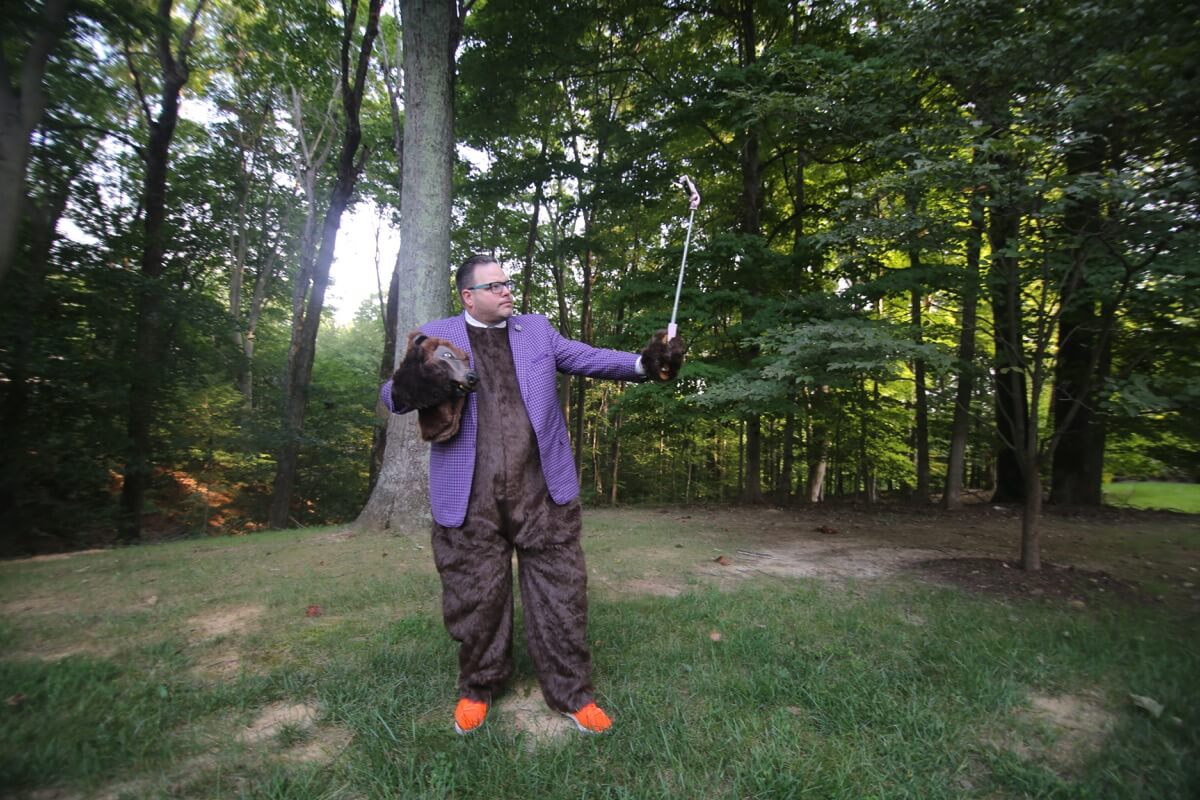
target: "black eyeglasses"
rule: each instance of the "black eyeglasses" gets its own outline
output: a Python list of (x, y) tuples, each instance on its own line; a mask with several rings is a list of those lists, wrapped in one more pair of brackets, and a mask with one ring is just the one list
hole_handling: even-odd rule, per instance
[(498, 281), (466, 287), (467, 289), (476, 290), (486, 289), (495, 294), (501, 294), (503, 290), (507, 290), (511, 293), (515, 290), (516, 282), (512, 280), (502, 282)]

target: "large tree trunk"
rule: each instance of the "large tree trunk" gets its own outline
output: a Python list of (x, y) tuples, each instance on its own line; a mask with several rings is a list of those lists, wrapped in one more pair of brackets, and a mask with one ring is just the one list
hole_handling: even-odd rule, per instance
[(961, 494), (963, 486), (965, 454), (971, 422), (970, 405), (974, 387), (974, 362), (976, 347), (977, 308), (979, 281), (979, 270), (983, 231), (983, 196), (977, 192), (972, 197), (970, 209), (971, 224), (966, 247), (966, 272), (963, 283), (958, 354), (959, 369), (945, 486), (942, 502), (943, 508), (956, 509), (962, 506)]
[[(157, 50), (162, 73), (158, 115), (151, 119), (149, 106), (143, 101), (150, 135), (144, 151), (146, 166), (143, 195), (144, 216), (144, 237), (140, 284), (136, 296), (136, 325), (133, 363), (137, 365), (159, 365), (167, 345), (163, 338), (163, 309), (170, 288), (163, 279), (166, 263), (166, 196), (170, 147), (177, 124), (181, 91), (191, 73), (187, 62), (196, 22), (205, 0), (199, 0), (189, 24), (181, 38), (177, 53), (173, 51), (171, 39), (171, 8), (174, 0), (159, 0), (157, 12), (159, 26)], [(151, 431), (158, 392), (159, 368), (132, 369), (127, 420), (128, 450), (124, 468), (118, 536), (125, 542), (139, 540), (142, 511), (151, 473)]]
[[(1006, 191), (993, 191), (988, 233), (991, 255), (989, 276), (994, 335), (995, 416), (998, 439), (997, 474), (995, 490), (992, 498), (993, 502), (1017, 502), (1024, 499), (1026, 491), (1018, 450), (1023, 446), (1025, 430), (1029, 415), (1023, 359), (1023, 334), (1020, 279), (1017, 256), (1013, 254), (1018, 245), (1020, 215)], [(1007, 176), (1013, 171), (1006, 159), (998, 159), (1001, 176)]]
[(341, 55), (341, 92), (345, 126), (337, 166), (337, 175), (323, 223), (319, 250), (313, 265), (311, 294), (293, 330), (288, 362), (284, 398), (284, 440), (279, 452), (269, 516), (269, 527), (286, 528), (290, 517), (291, 498), (298, 466), (300, 444), (321, 316), (341, 218), (350, 200), (363, 164), (358, 155), (361, 139), (360, 110), (374, 42), (378, 29), (381, 0), (369, 0), (367, 24), (358, 50), (354, 76), (350, 75), (351, 44), (356, 31), (357, 3), (346, 5)]
[[(402, 354), (408, 331), (428, 321), (445, 315), (450, 309), (449, 265), (453, 150), (453, 106), (454, 60), (461, 24), (455, 4), (446, 0), (404, 0), (401, 4), (403, 43), (405, 106), (401, 208), (400, 279), (406, 290), (397, 310), (395, 369)], [(378, 481), (355, 525), (365, 529), (414, 531), (431, 519), (428, 495), (428, 447), (418, 436), (416, 414), (393, 415), (389, 415), (386, 452)]]
[(50, 253), (56, 238), (56, 227), (63, 214), (70, 195), (70, 188), (83, 165), (76, 161), (60, 179), (46, 182), (46, 189), (40, 201), (26, 197), (28, 228), (28, 246), (14, 268), (17, 274), (8, 297), (15, 313), (9, 352), (7, 381), (0, 385), (0, 452), (0, 558), (32, 552), (33, 544), (30, 534), (36, 529), (38, 520), (22, 509), (27, 495), (26, 472), (21, 465), (36, 452), (37, 444), (28, 434), (30, 412), (30, 390), (35, 373), (31, 371), (30, 360), (35, 349), (39, 318), (42, 312), (50, 265)]
[(4, 283), (18, 246), (18, 233), (23, 214), (21, 208), (32, 133), (40, 123), (45, 109), (43, 81), (49, 57), (64, 32), (71, 5), (67, 0), (44, 0), (38, 28), (33, 34), (19, 66), (20, 72), (14, 76), (9, 73), (9, 59), (15, 55), (16, 42), (6, 44), (6, 53), (0, 59), (0, 287)]
[[(1067, 233), (1075, 239), (1072, 267), (1061, 293), (1062, 312), (1058, 327), (1058, 355), (1055, 368), (1052, 409), (1058, 445), (1052, 463), (1049, 503), (1058, 505), (1099, 506), (1102, 502), (1103, 461), (1106, 427), (1099, 406), (1100, 390), (1107, 376), (1110, 363), (1109, 339), (1102, 345), (1097, 338), (1102, 322), (1089, 278), (1089, 262), (1098, 257), (1102, 212), (1098, 197), (1085, 193), (1082, 199), (1068, 204), (1064, 220)], [(1068, 176), (1076, 178), (1099, 173), (1103, 166), (1105, 142), (1096, 135), (1067, 153), (1066, 161)], [(1094, 352), (1103, 345), (1105, 352)], [(1093, 364), (1099, 367), (1093, 375)]]

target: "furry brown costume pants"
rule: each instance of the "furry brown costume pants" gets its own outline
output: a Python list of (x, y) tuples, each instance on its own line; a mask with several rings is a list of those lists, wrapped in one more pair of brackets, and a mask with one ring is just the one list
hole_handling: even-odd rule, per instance
[(586, 568), (580, 543), (581, 517), (578, 499), (560, 507), (548, 496), (535, 440), (520, 394), (506, 329), (468, 329), (480, 381), (476, 396), (479, 428), (475, 470), (465, 523), (457, 529), (433, 525), (432, 546), (443, 589), (443, 617), (448, 632), (459, 644), (459, 689), (463, 696), (486, 702), (513, 673), (512, 646), (513, 613), (512, 554), (516, 550), (526, 638), (545, 700), (556, 711), (575, 711), (592, 701), (591, 664), (586, 638)]

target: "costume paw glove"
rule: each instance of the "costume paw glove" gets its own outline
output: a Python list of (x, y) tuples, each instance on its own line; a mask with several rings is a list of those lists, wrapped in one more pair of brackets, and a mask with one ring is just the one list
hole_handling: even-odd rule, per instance
[(687, 346), (678, 336), (668, 341), (666, 328), (655, 332), (641, 353), (642, 364), (650, 380), (662, 382), (674, 379), (682, 365)]

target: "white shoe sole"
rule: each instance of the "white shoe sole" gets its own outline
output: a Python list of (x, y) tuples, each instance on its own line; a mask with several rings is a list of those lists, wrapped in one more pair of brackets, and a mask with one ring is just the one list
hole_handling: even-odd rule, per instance
[(586, 735), (604, 735), (610, 732), (611, 728), (604, 731), (594, 731), (584, 726), (569, 712), (560, 712), (575, 725), (580, 732)]
[(454, 729), (456, 733), (461, 736), (471, 735), (483, 727), (485, 721), (480, 723), (481, 724), (469, 730), (462, 729), (457, 722), (454, 722)]

